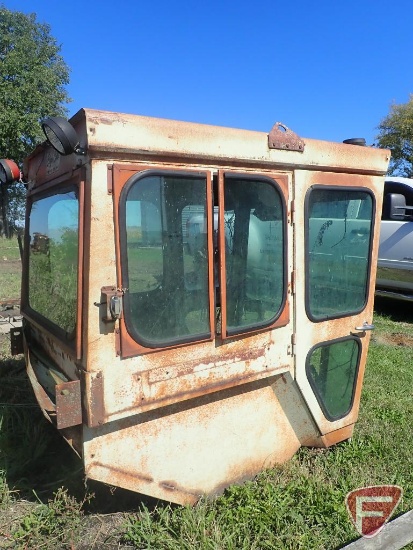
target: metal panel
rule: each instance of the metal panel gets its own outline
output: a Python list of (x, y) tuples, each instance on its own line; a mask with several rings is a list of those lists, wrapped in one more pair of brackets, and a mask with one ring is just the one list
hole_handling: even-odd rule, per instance
[(74, 381), (57, 384), (55, 389), (56, 393), (56, 404), (57, 424), (57, 428), (60, 429), (78, 425), (82, 423), (81, 397), (80, 386), (80, 381)]
[[(220, 493), (228, 484), (251, 478), (264, 468), (283, 462), (291, 457), (300, 446), (300, 442), (290, 424), (284, 410), (275, 397), (270, 381), (275, 382), (273, 378), (201, 397), (189, 402), (159, 409), (144, 414), (108, 424), (96, 429), (85, 429), (84, 456), (86, 475), (91, 478), (182, 504), (194, 504), (202, 494)], [(290, 408), (296, 403), (292, 400)]]
[(282, 123), (278, 122), (273, 126), (268, 136), (268, 145), (270, 149), (285, 149), (291, 151), (298, 151), (303, 152), (305, 147), (304, 141), (296, 134)]
[(386, 173), (390, 155), (388, 150), (315, 140), (305, 138), (305, 151), (272, 150), (268, 149), (268, 133), (206, 125), (126, 114), (86, 109), (78, 112), (73, 120), (87, 135), (90, 155), (127, 160), (140, 159), (167, 161), (179, 160), (191, 164), (216, 164), (221, 162), (228, 166), (242, 165), (252, 167), (263, 166), (272, 167), (310, 167), (310, 169), (326, 169), (334, 167), (336, 171), (378, 174), (382, 175)]

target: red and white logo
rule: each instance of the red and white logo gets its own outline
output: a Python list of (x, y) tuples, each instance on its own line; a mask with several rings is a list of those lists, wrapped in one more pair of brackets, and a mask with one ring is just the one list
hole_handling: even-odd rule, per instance
[(380, 485), (378, 486), (371, 486), (357, 489), (348, 493), (345, 500), (346, 506), (352, 522), (357, 530), (363, 537), (370, 538), (378, 534), (384, 526), (400, 502), (402, 495), (402, 490), (399, 486), (393, 485)]

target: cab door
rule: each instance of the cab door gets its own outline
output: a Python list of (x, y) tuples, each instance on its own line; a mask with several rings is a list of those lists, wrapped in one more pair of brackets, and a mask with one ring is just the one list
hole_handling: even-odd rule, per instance
[(377, 213), (381, 211), (381, 199), (382, 177), (297, 171), (295, 182), (295, 278), (296, 284), (295, 321), (296, 380), (318, 428), (322, 436), (343, 428), (326, 445), (349, 437), (358, 415), (360, 396), (369, 342), (373, 327), (373, 307), (379, 224)]

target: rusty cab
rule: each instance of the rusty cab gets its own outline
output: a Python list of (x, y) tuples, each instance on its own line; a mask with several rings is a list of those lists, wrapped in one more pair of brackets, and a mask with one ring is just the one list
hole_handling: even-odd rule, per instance
[(212, 494), (289, 458), (303, 445), (325, 447), (350, 438), (357, 418), (371, 328), (383, 182), (389, 159), (388, 151), (345, 143), (304, 140), (279, 122), (266, 133), (84, 109), (69, 120), (50, 118), (42, 123), (47, 138), (26, 161), (23, 174), (28, 185), (22, 292), (23, 329), (20, 334), (29, 376), (41, 409), (82, 459), (87, 477), (177, 503), (194, 503), (202, 494)]

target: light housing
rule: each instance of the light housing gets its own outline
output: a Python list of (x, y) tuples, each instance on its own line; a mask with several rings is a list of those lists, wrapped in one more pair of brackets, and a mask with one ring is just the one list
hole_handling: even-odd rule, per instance
[(76, 131), (69, 121), (62, 117), (51, 117), (42, 121), (41, 125), (48, 143), (61, 155), (65, 156), (73, 153), (80, 154), (84, 154), (84, 150), (80, 147), (79, 138)]
[(351, 138), (343, 140), (343, 143), (353, 145), (362, 146), (366, 146), (366, 142), (365, 138)]
[(6, 184), (4, 185), (10, 184), (20, 179), (21, 177), (20, 169), (15, 162), (9, 159), (0, 159), (0, 184)]

